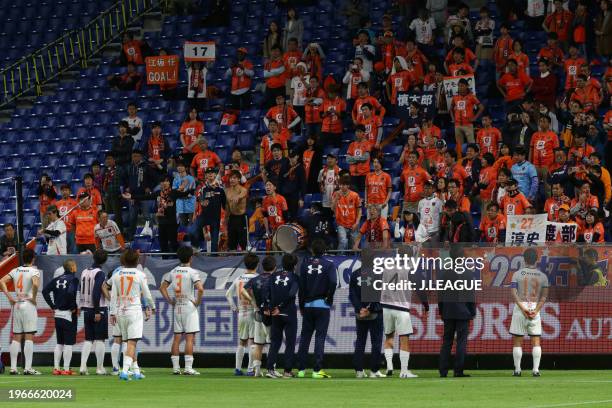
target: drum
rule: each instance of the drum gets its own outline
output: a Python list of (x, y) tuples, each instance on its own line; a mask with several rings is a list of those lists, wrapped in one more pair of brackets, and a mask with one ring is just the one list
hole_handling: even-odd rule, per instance
[(305, 239), (306, 235), (305, 230), (301, 225), (294, 223), (287, 223), (279, 226), (274, 235), (273, 240), (273, 247), (278, 248), (286, 253), (292, 253), (298, 249), (302, 248), (305, 244)]

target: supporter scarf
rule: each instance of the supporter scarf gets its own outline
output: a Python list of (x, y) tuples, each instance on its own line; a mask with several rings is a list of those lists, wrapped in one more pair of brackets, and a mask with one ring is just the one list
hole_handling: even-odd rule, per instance
[(202, 70), (200, 69), (192, 69), (191, 72), (190, 84), (190, 88), (198, 93), (202, 93), (204, 84), (202, 78)]
[(107, 168), (104, 174), (103, 187), (104, 191), (108, 191), (107, 190), (109, 186), (112, 182), (115, 176), (116, 168), (117, 167), (112, 167), (114, 168)]

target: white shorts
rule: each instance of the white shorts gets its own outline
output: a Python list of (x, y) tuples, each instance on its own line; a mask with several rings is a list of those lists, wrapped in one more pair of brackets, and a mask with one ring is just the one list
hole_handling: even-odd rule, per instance
[(251, 311), (240, 311), (238, 314), (238, 324), (239, 340), (245, 340), (254, 338), (255, 330), (255, 326), (254, 311), (250, 310)]
[(116, 326), (119, 326), (119, 331), (123, 341), (133, 340), (137, 340), (142, 338), (143, 332), (143, 326), (144, 322), (143, 315), (142, 311), (138, 311), (133, 313), (118, 315), (117, 318), (117, 322)]
[(413, 328), (411, 323), (410, 312), (401, 310), (387, 308), (383, 308), (383, 323), (385, 336), (394, 333), (401, 336), (404, 335), (411, 335), (413, 332)]
[(112, 336), (115, 337), (122, 337), (120, 329), (118, 324), (116, 324), (111, 326), (112, 328)]
[(542, 326), (540, 314), (538, 313), (535, 318), (531, 320), (525, 317), (518, 306), (516, 304), (514, 307), (509, 333), (516, 336), (523, 336), (527, 335), (532, 336), (542, 336)]
[(264, 323), (260, 322), (254, 320), (254, 343), (261, 345), (270, 343), (269, 329)]
[(13, 307), (13, 334), (33, 333), (37, 333), (37, 319), (38, 319), (36, 306), (28, 301), (22, 301), (16, 303)]
[(200, 331), (199, 313), (197, 308), (192, 302), (181, 304), (176, 304), (173, 311), (174, 329), (174, 334), (183, 333), (196, 333)]

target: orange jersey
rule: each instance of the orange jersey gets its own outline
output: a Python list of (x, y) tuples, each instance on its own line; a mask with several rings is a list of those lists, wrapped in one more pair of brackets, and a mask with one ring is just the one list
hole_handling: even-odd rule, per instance
[(577, 75), (579, 74), (579, 70), (582, 65), (586, 63), (585, 59), (581, 57), (578, 57), (574, 59), (568, 57), (563, 63), (565, 74), (566, 74), (565, 89), (567, 91), (572, 88), (575, 88)]
[(499, 242), (500, 232), (506, 229), (506, 221), (504, 215), (498, 214), (492, 221), (487, 215), (481, 219), (479, 228), (482, 234), (481, 235), (485, 242)]
[(480, 102), (476, 96), (471, 93), (464, 95), (457, 95), (453, 96), (451, 103), (451, 107), (454, 117), (454, 121), (456, 126), (468, 126), (472, 124), (474, 119), (474, 108), (480, 104)]
[[(185, 141), (185, 146), (190, 145), (198, 139), (198, 136), (204, 134), (204, 123), (198, 120), (194, 121), (184, 122), (181, 127), (179, 132), (183, 137)], [(198, 144), (195, 144), (190, 150), (183, 146), (183, 153), (197, 153), (201, 151), (201, 150)]]
[(97, 223), (98, 223), (97, 210), (94, 206), (91, 206), (87, 209), (77, 208), (70, 213), (68, 217), (70, 223), (75, 230), (75, 236), (76, 244), (89, 245), (96, 244), (94, 230)]
[(245, 75), (244, 71), (247, 70), (253, 71), (253, 65), (249, 60), (244, 60), (239, 63), (241, 66), (236, 66), (231, 69), (231, 91), (233, 92), (245, 89), (250, 89), (251, 85), (251, 77)]
[[(66, 199), (61, 199), (56, 201), (55, 204), (59, 212), (60, 218), (66, 215), (68, 211), (75, 207), (79, 202), (75, 199), (70, 197)], [(71, 231), (73, 226), (69, 223), (66, 217), (66, 227), (67, 231)]]
[[(601, 243), (605, 242), (604, 239), (604, 229), (603, 224), (599, 222), (590, 227), (584, 226), (581, 228), (579, 228), (578, 235), (583, 237), (585, 243)], [(595, 238), (595, 233), (599, 235)]]
[(97, 188), (93, 187), (88, 188), (84, 187), (81, 187), (77, 192), (76, 197), (79, 197), (80, 194), (85, 193), (89, 194), (91, 200), (91, 204), (93, 208), (97, 209), (98, 207), (102, 205), (102, 199), (100, 191)]
[(210, 168), (216, 168), (221, 162), (219, 156), (215, 153), (209, 150), (195, 154), (191, 164), (191, 168), (196, 172), (196, 178), (200, 180), (204, 180), (206, 170)]
[[(479, 197), (483, 200), (492, 200), (492, 193), (496, 186), (497, 180), (497, 172), (495, 168), (491, 166), (482, 168), (479, 174), (479, 184), (485, 184), (486, 188), (480, 190)], [(482, 210), (483, 212), (487, 209), (483, 208)]]
[(536, 166), (551, 166), (554, 162), (554, 150), (560, 146), (558, 136), (551, 130), (544, 132), (538, 131), (533, 134), (531, 140), (532, 163)]
[(391, 104), (394, 105), (397, 103), (397, 93), (403, 91), (408, 91), (412, 84), (416, 82), (411, 72), (404, 70), (390, 75), (388, 79), (391, 89)]
[[(590, 194), (587, 199), (585, 207), (589, 209), (592, 208), (599, 208), (599, 202), (597, 196)], [(575, 198), (571, 200), (570, 208), (574, 208), (579, 202), (579, 198)]]
[(346, 111), (346, 102), (340, 98), (338, 96), (332, 100), (330, 99), (325, 99), (323, 103), (321, 111), (326, 114), (322, 121), (322, 132), (335, 133), (342, 133), (343, 124), (341, 118), (341, 113)]
[(410, 53), (406, 53), (405, 57), (406, 61), (410, 61), (414, 70), (414, 74), (415, 78), (418, 83), (422, 83), (424, 80), (424, 76), (425, 68), (427, 64), (428, 60), (420, 50), (415, 49)]
[(494, 49), (495, 51), (494, 56), (494, 60), (496, 64), (497, 70), (501, 72), (504, 68), (509, 56), (512, 52), (513, 40), (510, 36), (506, 37), (501, 37), (496, 41)]
[(123, 44), (123, 47), (122, 47), (128, 63), (131, 62), (137, 65), (144, 65), (144, 59), (141, 48), (143, 44), (143, 42), (139, 40), (132, 40)]
[[(317, 123), (321, 123), (322, 121), (320, 114), (322, 108), (322, 104), (316, 105), (308, 102), (305, 106), (305, 124)], [(325, 98), (325, 93), (322, 88), (318, 88), (314, 91), (311, 91), (309, 87), (306, 93), (306, 97), (324, 100)]]
[(564, 56), (563, 51), (558, 47), (551, 48), (551, 47), (546, 46), (539, 50), (537, 57), (538, 60), (545, 59), (549, 61), (550, 63), (558, 65), (562, 63)]
[(279, 125), (281, 129), (288, 129), (289, 125), (299, 116), (291, 106), (283, 105), (285, 106), (274, 106), (267, 111), (266, 117), (270, 120), (275, 120)]
[(455, 63), (448, 65), (448, 72), (450, 76), (468, 75), (474, 73), (473, 68), (468, 64), (464, 62), (465, 63), (455, 64)]
[(513, 160), (512, 157), (508, 156), (502, 156), (497, 159), (493, 165), (494, 170), (495, 168), (496, 174), (497, 174), (501, 168), (505, 168), (509, 170), (511, 170), (513, 164)]
[(419, 136), (419, 140), (424, 152), (425, 159), (430, 160), (437, 155), (437, 150), (435, 146), (437, 141), (441, 138), (441, 129), (434, 125), (428, 128), (422, 127), (420, 129)]
[(347, 195), (343, 195), (340, 190), (334, 193), (338, 195), (338, 199), (335, 207), (336, 223), (340, 226), (347, 228), (352, 228), (357, 223), (358, 219), (357, 220), (358, 213), (361, 207), (361, 200), (358, 194), (353, 191), (349, 191)]
[[(462, 48), (465, 52), (464, 62), (467, 64), (471, 64), (475, 59), (476, 61), (476, 56), (472, 50), (466, 47)], [(446, 65), (449, 66), (454, 63), (453, 55), (454, 51), (459, 47), (453, 47), (447, 54), (445, 60)]]
[(500, 203), (502, 211), (506, 216), (511, 215), (524, 215), (527, 208), (531, 207), (531, 205), (527, 199), (522, 193), (518, 193), (515, 197), (511, 197), (507, 194), (503, 196)]
[(270, 230), (275, 231), (279, 226), (284, 224), (285, 222), (283, 215), (288, 209), (287, 203), (284, 197), (279, 194), (275, 194), (274, 196), (268, 195), (263, 199), (262, 205), (263, 213), (267, 218)]
[(529, 57), (523, 52), (517, 55), (517, 54), (513, 52), (509, 57), (509, 59), (513, 59), (516, 60), (517, 64), (517, 70), (525, 73), (529, 76)]
[(360, 97), (355, 100), (352, 111), (352, 117), (354, 121), (358, 122), (363, 116), (361, 112), (361, 108), (363, 104), (368, 103), (372, 106), (373, 110), (373, 114), (379, 113), (376, 116), (382, 120), (386, 113), (385, 109), (375, 97), (369, 95), (362, 98)]
[(147, 146), (148, 159), (158, 160), (162, 159), (162, 155), (164, 151), (165, 147), (163, 136), (157, 137), (151, 136), (148, 141)]
[(368, 242), (375, 243), (383, 243), (384, 231), (389, 232), (389, 225), (386, 219), (379, 217), (375, 220), (366, 220), (360, 229), (360, 233), (364, 236)]
[(384, 171), (377, 175), (375, 172), (370, 172), (366, 177), (365, 186), (366, 184), (366, 190), (367, 204), (373, 204), (382, 205), (385, 201), (389, 192), (392, 187), (392, 181), (390, 175)]
[(559, 199), (553, 198), (555, 197), (551, 197), (546, 200), (544, 207), (544, 211), (548, 214), (548, 221), (557, 222), (559, 221), (558, 213), (560, 206), (565, 203)]
[[(364, 140), (362, 141), (355, 141), (350, 144), (347, 151), (347, 155), (358, 157), (365, 155), (365, 153), (370, 153), (372, 146), (368, 140)], [(354, 176), (358, 176), (367, 175), (370, 170), (370, 159), (366, 160), (368, 161), (364, 161), (353, 164), (349, 164), (349, 169), (350, 175)]]
[(445, 177), (449, 180), (454, 178), (460, 181), (462, 190), (465, 181), (469, 176), (467, 172), (463, 166), (457, 163), (451, 168), (447, 168), (446, 165), (438, 173), (438, 177)]
[[(276, 89), (285, 86), (286, 70), (282, 74), (276, 75), (271, 76), (265, 80), (266, 84), (268, 88)], [(264, 70), (269, 71), (276, 70), (281, 68), (285, 68), (284, 63), (282, 59), (276, 60), (270, 60), (264, 64)]]
[(431, 176), (421, 167), (417, 166), (414, 168), (408, 167), (404, 169), (400, 177), (401, 182), (404, 184), (404, 202), (418, 202), (422, 197), (425, 182), (431, 180)]
[(505, 98), (506, 102), (509, 102), (521, 99), (525, 96), (527, 86), (533, 81), (527, 76), (525, 72), (517, 71), (516, 76), (509, 73), (504, 74), (499, 80), (499, 85), (505, 90), (506, 94)]
[(588, 144), (584, 145), (586, 146), (581, 147), (573, 146), (569, 149), (568, 153), (568, 157), (570, 158), (574, 157), (577, 162), (581, 162), (584, 157), (588, 158), (591, 154), (595, 152), (595, 151), (594, 147)]
[(592, 110), (598, 107), (601, 102), (601, 96), (598, 88), (588, 83), (584, 88), (576, 88), (572, 94), (570, 99), (579, 102), (583, 107), (585, 112), (586, 111)]
[(476, 141), (479, 146), (481, 154), (490, 153), (495, 157), (497, 157), (499, 150), (499, 144), (502, 140), (502, 136), (500, 130), (494, 127), (487, 128), (482, 128), (477, 131)]
[(573, 18), (573, 13), (567, 10), (563, 9), (561, 10), (557, 10), (546, 17), (544, 24), (548, 29), (550, 31), (557, 33), (559, 41), (567, 41)]
[(285, 66), (286, 72), (286, 77), (291, 78), (295, 75), (295, 68), (297, 64), (301, 61), (302, 53), (299, 51), (288, 51), (284, 53), (282, 58)]
[[(48, 206), (55, 204), (55, 199), (49, 198), (46, 194), (45, 196), (44, 194), (39, 196), (39, 202), (40, 212), (45, 215)], [(55, 192), (55, 190), (53, 187), (53, 191)]]
[(375, 117), (366, 118), (362, 116), (358, 121), (358, 124), (365, 126), (366, 139), (373, 147), (376, 142), (378, 137), (378, 133), (379, 129), (382, 125), (379, 118)]

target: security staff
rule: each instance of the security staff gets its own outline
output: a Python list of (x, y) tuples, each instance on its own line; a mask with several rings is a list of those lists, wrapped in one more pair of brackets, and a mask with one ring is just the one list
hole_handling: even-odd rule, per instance
[[(448, 291), (439, 292), (439, 301), (438, 305), (439, 311), (444, 323), (444, 329), (443, 340), (440, 351), (439, 372), (442, 378), (447, 377), (450, 363), (451, 352), (453, 341), (456, 336), (456, 350), (454, 362), (454, 377), (469, 377), (469, 375), (464, 373), (464, 367), (469, 331), (469, 322), (476, 316), (476, 308), (475, 304), (474, 293), (470, 291), (458, 291), (450, 290)], [(473, 279), (473, 275), (472, 271), (466, 271), (462, 274), (458, 274), (455, 270), (443, 269), (441, 273), (440, 279), (453, 281), (462, 280), (469, 280)], [(451, 244), (450, 255), (453, 258), (463, 257), (464, 253), (462, 246), (459, 244)]]
[[(271, 325), (270, 334), (271, 346), (268, 354), (267, 365), (268, 370), (267, 377), (272, 378), (293, 378), (294, 374), (292, 372), (297, 332), (297, 308), (295, 302), (296, 297), (299, 287), (299, 281), (297, 276), (294, 272), (297, 261), (296, 256), (291, 254), (284, 254), (282, 261), (282, 270), (274, 272), (269, 280), (270, 292), (269, 306), (271, 318)], [(285, 335), (284, 370), (283, 374), (278, 373), (275, 369), (276, 360), (283, 338), (283, 331)]]
[(381, 360), (381, 350), (383, 338), (383, 322), (382, 307), (380, 302), (366, 302), (362, 301), (362, 291), (365, 292), (368, 288), (373, 289), (373, 279), (365, 270), (357, 269), (351, 275), (349, 285), (349, 299), (354, 309), (356, 321), (356, 332), (357, 336), (353, 361), (357, 378), (364, 378), (363, 363), (368, 333), (370, 333), (371, 351), (371, 372), (370, 377), (375, 378), (383, 378), (387, 376), (379, 371)]

